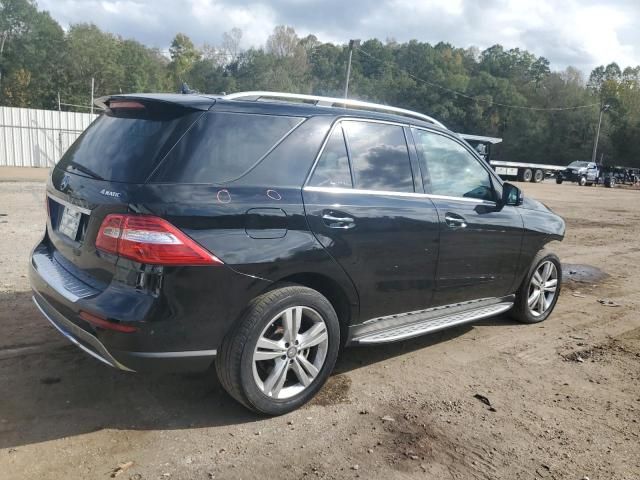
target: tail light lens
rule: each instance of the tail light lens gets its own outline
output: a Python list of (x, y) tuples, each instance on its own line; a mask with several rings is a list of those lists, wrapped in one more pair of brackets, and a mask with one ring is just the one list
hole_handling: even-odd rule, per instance
[(219, 265), (224, 263), (166, 220), (153, 216), (114, 214), (109, 214), (103, 221), (96, 240), (96, 248), (100, 250), (146, 264), (167, 265)]

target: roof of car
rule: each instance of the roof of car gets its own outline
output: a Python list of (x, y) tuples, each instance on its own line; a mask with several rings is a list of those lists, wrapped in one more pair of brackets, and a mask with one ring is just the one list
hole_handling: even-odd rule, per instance
[(103, 108), (107, 107), (109, 102), (115, 99), (130, 99), (147, 100), (171, 103), (194, 109), (206, 111), (215, 106), (215, 110), (241, 112), (259, 114), (268, 114), (309, 117), (323, 115), (338, 117), (350, 117), (394, 122), (398, 123), (432, 128), (442, 131), (449, 131), (430, 122), (395, 114), (355, 108), (349, 108), (330, 106), (323, 106), (306, 103), (268, 99), (252, 100), (233, 100), (225, 99), (222, 95), (200, 94), (152, 93), (136, 93), (132, 94), (119, 94), (102, 97), (95, 101), (96, 105)]

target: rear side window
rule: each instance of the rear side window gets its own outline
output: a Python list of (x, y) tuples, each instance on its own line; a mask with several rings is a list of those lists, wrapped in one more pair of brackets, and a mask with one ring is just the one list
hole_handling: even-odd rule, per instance
[(56, 167), (77, 174), (116, 182), (137, 183), (143, 182), (170, 149), (202, 113), (178, 107), (173, 108), (154, 104), (144, 104), (140, 102), (127, 102), (132, 108), (108, 110), (94, 121), (67, 151)]
[(414, 192), (413, 180), (408, 149), (402, 126), (356, 121), (343, 121), (343, 126), (348, 142), (356, 189), (363, 189), (402, 192)]
[(208, 183), (219, 184), (236, 179), (244, 174), (271, 150), (285, 135), (302, 122), (302, 118), (294, 117), (248, 114), (221, 112), (209, 112), (196, 123), (172, 150), (153, 177), (154, 182)]
[(474, 156), (461, 145), (453, 140), (442, 135), (418, 129), (413, 129), (413, 133), (422, 165), (427, 165), (424, 169), (428, 174), (425, 178), (425, 183), (431, 187), (431, 193), (446, 196), (471, 198), (494, 201), (495, 199), (489, 173)]
[(353, 188), (349, 161), (342, 128), (339, 124), (331, 134), (319, 159), (309, 184), (310, 186), (325, 187)]

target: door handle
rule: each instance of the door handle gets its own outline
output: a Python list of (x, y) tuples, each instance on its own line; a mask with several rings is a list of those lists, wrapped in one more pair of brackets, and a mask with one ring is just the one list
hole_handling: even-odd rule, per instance
[(445, 222), (449, 227), (456, 228), (466, 228), (467, 226), (466, 220), (461, 216), (456, 214), (448, 213), (445, 216)]
[(355, 219), (340, 212), (325, 211), (322, 216), (323, 221), (329, 228), (348, 229), (355, 227)]

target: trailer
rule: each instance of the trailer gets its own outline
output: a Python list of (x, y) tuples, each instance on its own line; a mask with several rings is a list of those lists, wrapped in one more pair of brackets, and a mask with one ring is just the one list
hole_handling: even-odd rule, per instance
[(532, 163), (514, 162), (491, 160), (491, 150), (492, 146), (502, 142), (502, 138), (465, 134), (460, 133), (459, 136), (472, 146), (478, 153), (496, 172), (501, 178), (506, 179), (538, 183), (542, 181), (549, 176), (555, 176), (567, 168), (565, 166)]
[(490, 164), (501, 178), (510, 179), (517, 179), (518, 181), (539, 183), (549, 176), (556, 176), (567, 168), (566, 166), (532, 163), (512, 162), (491, 160)]

